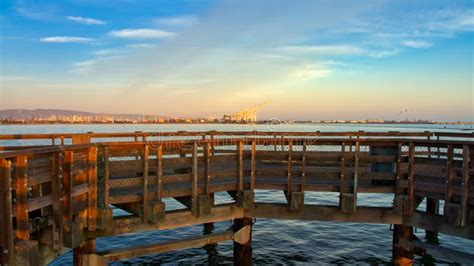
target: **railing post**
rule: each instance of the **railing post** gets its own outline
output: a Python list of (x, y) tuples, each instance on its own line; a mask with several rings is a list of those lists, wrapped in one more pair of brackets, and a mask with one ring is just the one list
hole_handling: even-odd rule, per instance
[(470, 175), (469, 173), (471, 161), (470, 149), (469, 145), (463, 145), (463, 163), (462, 182), (461, 205), (461, 226), (465, 226), (468, 222), (468, 209), (469, 189)]
[(256, 162), (256, 141), (254, 140), (252, 141), (251, 152), (251, 165), (250, 180), (250, 190), (253, 191), (254, 191), (255, 185), (255, 180)]
[(88, 182), (89, 186), (88, 199), (88, 208), (87, 212), (88, 216), (88, 231), (96, 231), (97, 203), (97, 147), (90, 147), (88, 150), (88, 167), (89, 165), (88, 174)]
[(287, 162), (288, 160), (287, 169), (287, 193), (291, 194), (292, 186), (292, 172), (291, 174), (292, 168), (292, 143), (290, 140), (288, 143), (288, 155)]
[(204, 151), (205, 169), (205, 194), (209, 196), (210, 196), (211, 175), (210, 162), (211, 161), (210, 157), (212, 156), (209, 142), (206, 142), (204, 147)]
[(409, 164), (408, 167), (408, 186), (407, 184), (408, 208), (407, 213), (409, 216), (413, 215), (415, 206), (415, 193), (414, 180), (415, 170), (414, 166), (415, 162), (415, 147), (413, 142), (409, 142), (408, 160)]
[(52, 157), (52, 179), (53, 211), (53, 248), (56, 250), (60, 250), (63, 245), (62, 238), (63, 240), (63, 210), (62, 206), (63, 200), (61, 187), (62, 181), (62, 160), (60, 152), (55, 152)]
[(28, 190), (27, 167), (27, 156), (19, 156), (15, 158), (14, 170), (15, 182), (16, 206), (16, 219), (17, 223), (16, 238), (22, 240), (29, 240), (30, 236), (29, 218), (28, 207)]
[(163, 180), (163, 146), (160, 144), (157, 149), (157, 181), (156, 186), (157, 184), (156, 193), (156, 200), (161, 203), (163, 186), (162, 184)]
[(0, 250), (0, 265), (14, 265), (14, 242), (13, 235), (12, 212), (12, 198), (11, 161), (4, 159), (0, 159), (0, 207), (1, 205), (0, 213), (2, 222), (0, 230), (0, 242), (2, 250)]
[(197, 142), (193, 142), (192, 157), (192, 211), (196, 216), (198, 213), (197, 206), (198, 188), (199, 190), (198, 177), (198, 149)]
[(301, 178), (301, 184), (300, 191), (303, 192), (305, 191), (306, 177), (306, 158), (307, 146), (306, 139), (303, 143), (302, 152), (302, 158), (301, 163), (302, 167)]
[(343, 193), (345, 193), (344, 189), (345, 187), (345, 147), (345, 142), (342, 142), (341, 147), (341, 168), (339, 184), (339, 194), (340, 202), (342, 202)]
[(239, 193), (243, 191), (243, 145), (242, 141), (239, 141), (237, 145), (237, 171), (238, 191)]
[(142, 220), (145, 221), (147, 220), (148, 199), (148, 183), (149, 163), (148, 164), (149, 156), (149, 145), (145, 143), (144, 147), (142, 159), (143, 173), (143, 178), (142, 182), (143, 188), (142, 186), (143, 200), (143, 211)]

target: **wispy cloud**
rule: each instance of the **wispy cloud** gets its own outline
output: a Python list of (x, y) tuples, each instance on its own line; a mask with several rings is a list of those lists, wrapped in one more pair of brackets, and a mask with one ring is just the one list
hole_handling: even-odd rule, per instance
[(69, 16), (66, 18), (72, 21), (84, 24), (91, 25), (104, 25), (108, 23), (106, 22), (98, 19), (81, 17), (79, 16)]
[(419, 40), (406, 40), (402, 42), (402, 45), (412, 48), (416, 48), (419, 49), (424, 48), (428, 48), (432, 46), (433, 44), (427, 41)]
[(279, 50), (288, 52), (305, 53), (312, 53), (320, 55), (356, 55), (364, 53), (364, 50), (359, 47), (350, 45), (307, 45), (305, 46), (290, 46), (280, 47)]
[(95, 39), (83, 37), (65, 36), (54, 36), (50, 37), (41, 38), (40, 41), (40, 42), (51, 43), (84, 43), (91, 42)]
[(154, 44), (142, 43), (138, 43), (136, 44), (130, 44), (125, 46), (128, 48), (154, 48), (158, 46)]
[(292, 73), (294, 77), (301, 79), (306, 79), (321, 78), (329, 76), (332, 72), (332, 71), (325, 66), (321, 65), (322, 66), (318, 66), (313, 64), (308, 64), (297, 70)]
[(140, 29), (129, 29), (115, 30), (108, 33), (109, 36), (120, 38), (131, 39), (154, 39), (169, 38), (175, 36), (175, 33), (161, 30), (153, 29), (142, 28)]
[(37, 20), (51, 20), (60, 9), (56, 6), (51, 4), (35, 3), (28, 2), (22, 1), (18, 1), (15, 7), (16, 12), (22, 16), (30, 19)]
[(184, 27), (191, 26), (198, 22), (198, 18), (194, 16), (176, 16), (172, 17), (164, 17), (155, 19), (154, 22), (158, 24), (163, 25), (179, 27)]

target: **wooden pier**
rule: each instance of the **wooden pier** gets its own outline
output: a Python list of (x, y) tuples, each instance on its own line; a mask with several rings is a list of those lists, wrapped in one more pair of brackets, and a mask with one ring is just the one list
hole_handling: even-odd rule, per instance
[[(393, 262), (402, 265), (411, 265), (414, 255), (431, 254), (470, 264), (474, 262), (474, 255), (451, 250), (441, 246), (420, 241), (413, 233), (413, 227), (424, 229), (431, 242), (436, 242), (437, 232), (474, 240), (474, 133), (400, 132), (371, 133), (366, 132), (160, 132), (0, 135), (0, 265), (44, 265), (70, 249), (74, 250), (74, 265), (104, 265), (112, 261), (216, 243), (223, 241), (234, 241), (234, 262), (238, 265), (249, 265), (252, 261), (252, 225), (255, 218), (288, 219), (298, 220), (388, 224), (393, 224)], [(96, 253), (96, 238), (153, 230), (161, 230), (201, 224), (212, 227), (212, 223), (231, 220), (234, 224), (226, 230), (157, 244)], [(339, 192), (339, 206), (305, 204), (305, 192)], [(362, 193), (383, 193), (390, 196), (390, 206), (368, 207), (357, 201)], [(286, 198), (286, 204), (255, 201), (255, 190), (279, 190)], [(219, 204), (214, 203), (214, 193), (227, 192), (233, 199), (233, 203)], [(166, 210), (164, 198), (174, 198), (186, 208), (181, 210)], [(130, 213), (126, 216), (113, 216), (114, 207)], [(426, 199), (427, 207), (422, 209), (419, 204)]]

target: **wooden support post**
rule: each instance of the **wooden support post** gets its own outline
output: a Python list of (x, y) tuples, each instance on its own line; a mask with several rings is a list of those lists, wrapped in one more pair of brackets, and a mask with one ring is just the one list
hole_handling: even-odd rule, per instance
[(85, 241), (80, 245), (74, 248), (73, 249), (73, 265), (76, 266), (83, 266), (84, 262), (84, 256), (88, 255), (89, 254), (95, 254), (96, 250), (96, 240), (94, 239), (89, 239)]
[(160, 144), (157, 149), (157, 171), (156, 176), (157, 174), (157, 179), (156, 186), (157, 184), (156, 193), (156, 200), (159, 202), (161, 202), (162, 198), (162, 193), (163, 187), (162, 182), (163, 184), (163, 146)]
[(142, 181), (143, 187), (142, 186), (143, 194), (143, 212), (142, 217), (143, 221), (147, 221), (148, 198), (148, 184), (149, 164), (148, 162), (149, 158), (149, 147), (147, 143), (144, 147), (142, 159), (143, 171), (143, 183)]
[(12, 187), (11, 168), (11, 162), (5, 159), (0, 159), (0, 207), (1, 205), (0, 216), (1, 214), (0, 220), (2, 221), (0, 231), (0, 242), (2, 250), (0, 250), (0, 265), (10, 265), (14, 264), (14, 241), (13, 234), (12, 211), (12, 192), (11, 185)]
[(251, 154), (251, 162), (250, 185), (250, 190), (253, 191), (255, 186), (255, 182), (256, 160), (256, 141), (254, 140), (252, 141)]
[(396, 265), (404, 266), (407, 265), (413, 265), (413, 261), (414, 255), (412, 250), (408, 250), (404, 248), (404, 246), (400, 243), (404, 240), (408, 240), (408, 241), (412, 240), (413, 236), (413, 228), (409, 226), (405, 225), (394, 225), (393, 235), (392, 252), (392, 262)]
[(87, 211), (88, 219), (88, 231), (96, 231), (97, 205), (97, 147), (90, 147), (88, 150), (88, 167), (89, 165), (88, 174), (88, 182), (89, 186), (88, 199), (88, 207)]
[[(435, 215), (439, 213), (439, 199), (427, 198), (426, 207), (426, 211), (428, 214)], [(437, 232), (428, 230), (425, 230), (425, 237), (428, 243), (434, 244), (438, 244), (439, 243), (438, 234)]]
[(357, 204), (357, 198), (358, 188), (359, 170), (360, 172), (359, 165), (359, 159), (360, 147), (360, 143), (357, 141), (355, 145), (354, 164), (354, 168), (353, 187), (353, 193), (355, 197), (355, 207)]
[(29, 240), (30, 236), (29, 218), (28, 207), (28, 189), (27, 166), (27, 156), (19, 156), (15, 158), (14, 169), (15, 182), (16, 204), (16, 217), (17, 225), (16, 234), (16, 238), (22, 240)]
[(110, 175), (110, 169), (109, 164), (110, 166), (109, 155), (109, 149), (108, 147), (104, 147), (104, 206), (106, 209), (109, 205), (110, 199), (109, 201), (110, 189), (110, 181), (109, 183)]
[(453, 189), (452, 182), (454, 174), (453, 171), (453, 147), (452, 145), (448, 145), (447, 158), (447, 164), (446, 168), (447, 170), (446, 189), (445, 196), (445, 204), (449, 204), (451, 202), (451, 198), (453, 193)]
[[(217, 258), (218, 253), (217, 250), (217, 243), (211, 243), (204, 245), (203, 249), (204, 248), (205, 249), (208, 256), (208, 261), (207, 259), (208, 264), (218, 264), (216, 260)], [(214, 223), (204, 223), (203, 226), (203, 236), (212, 234), (214, 230)]]
[[(453, 190), (453, 182), (454, 174), (453, 165), (454, 149), (452, 145), (448, 145), (447, 162), (447, 176), (446, 183), (445, 202), (444, 211), (443, 215), (444, 221), (453, 226), (462, 226), (462, 210), (461, 204), (452, 202)], [(463, 196), (461, 194), (461, 202)], [(466, 188), (463, 185), (462, 189)]]
[(345, 142), (342, 142), (341, 147), (341, 164), (340, 168), (341, 168), (340, 174), (339, 187), (339, 193), (340, 202), (342, 201), (342, 197), (343, 193), (345, 193), (344, 189), (345, 187), (345, 147)]
[(238, 192), (241, 192), (243, 189), (243, 145), (242, 141), (239, 141), (237, 145), (237, 170), (238, 188)]
[(409, 162), (408, 169), (408, 184), (407, 188), (408, 204), (408, 208), (407, 212), (404, 212), (405, 215), (409, 215), (409, 216), (413, 215), (415, 207), (415, 198), (414, 179), (415, 171), (414, 167), (415, 161), (415, 147), (413, 142), (410, 142), (409, 145), (408, 158)]
[[(245, 217), (244, 218), (236, 219), (234, 221), (233, 228), (234, 232), (237, 232), (245, 227), (248, 229), (245, 232), (246, 236), (242, 236), (237, 239), (234, 239), (233, 255), (234, 257), (234, 265), (245, 266), (252, 265), (252, 244), (251, 246), (252, 238), (252, 226), (253, 222), (251, 217)], [(238, 242), (235, 240), (239, 240)]]
[(305, 191), (306, 177), (306, 159), (307, 145), (306, 141), (303, 142), (302, 153), (302, 158), (301, 163), (302, 167), (301, 174), (301, 182), (300, 191), (303, 192)]
[(289, 141), (288, 146), (288, 155), (287, 162), (288, 160), (287, 169), (287, 193), (291, 194), (292, 186), (292, 148), (292, 143), (293, 142)]
[(61, 186), (62, 182), (62, 160), (60, 152), (55, 152), (52, 157), (52, 184), (53, 206), (52, 205), (53, 213), (53, 246), (54, 250), (61, 250), (63, 243), (62, 244), (63, 234), (63, 211), (62, 204), (63, 202)]
[(206, 142), (204, 147), (204, 151), (205, 169), (205, 194), (209, 196), (210, 196), (211, 175), (210, 163), (212, 154), (211, 153), (210, 146), (209, 142)]
[(469, 187), (470, 177), (469, 170), (471, 162), (469, 161), (471, 160), (470, 149), (469, 145), (463, 145), (463, 164), (462, 181), (461, 204), (461, 226), (466, 226), (468, 222), (468, 208), (469, 192), (470, 194)]
[(199, 183), (198, 185), (198, 147), (196, 142), (195, 141), (193, 145), (192, 156), (192, 207), (191, 209), (196, 216), (198, 212), (197, 208), (198, 194)]

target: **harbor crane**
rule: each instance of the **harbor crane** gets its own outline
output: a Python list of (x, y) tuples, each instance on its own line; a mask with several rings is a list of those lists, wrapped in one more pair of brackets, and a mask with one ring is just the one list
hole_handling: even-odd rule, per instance
[(253, 123), (257, 122), (257, 112), (260, 110), (270, 102), (270, 100), (267, 100), (263, 102), (255, 105), (251, 107), (237, 112), (231, 115), (224, 115), (224, 121), (230, 122), (247, 123)]

